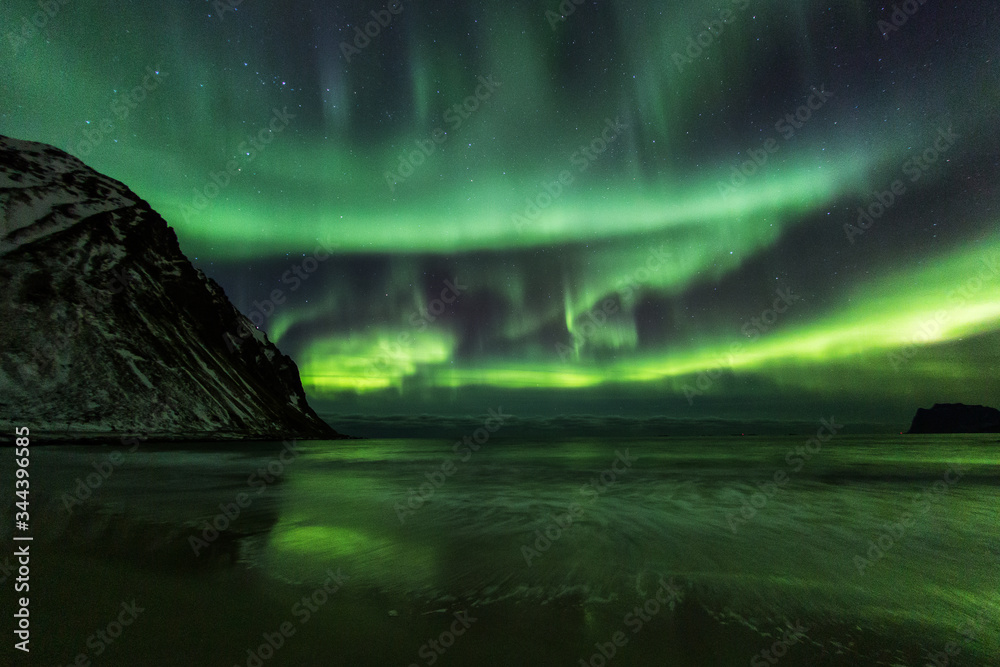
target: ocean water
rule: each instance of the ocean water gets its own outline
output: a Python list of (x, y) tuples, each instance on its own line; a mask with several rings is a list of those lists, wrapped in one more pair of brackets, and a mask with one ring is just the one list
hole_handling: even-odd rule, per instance
[[(1000, 443), (997, 436), (862, 436), (841, 434), (809, 444), (803, 436), (525, 440), (499, 433), (478, 445), (445, 438), (175, 446), (45, 446), (31, 451), (31, 661), (5, 641), (1, 654), (31, 665), (395, 665), (1000, 665)], [(13, 451), (0, 462), (4, 480), (13, 479)], [(10, 545), (14, 525), (5, 520), (0, 535)], [(11, 600), (14, 573), (7, 573), (3, 597)]]

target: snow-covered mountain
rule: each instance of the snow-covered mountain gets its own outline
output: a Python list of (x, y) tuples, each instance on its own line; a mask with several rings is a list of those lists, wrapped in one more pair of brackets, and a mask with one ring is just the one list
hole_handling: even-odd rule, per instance
[(37, 437), (108, 437), (142, 435), (163, 439), (334, 438), (339, 436), (308, 406), (296, 365), (230, 303), (220, 286), (193, 267), (180, 250), (175, 233), (150, 206), (119, 182), (97, 173), (79, 160), (54, 147), (0, 136), (0, 429), (8, 436), (13, 426), (28, 426)]

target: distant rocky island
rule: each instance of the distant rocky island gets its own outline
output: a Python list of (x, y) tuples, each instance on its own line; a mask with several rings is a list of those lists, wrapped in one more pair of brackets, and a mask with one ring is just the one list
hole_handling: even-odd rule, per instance
[(957, 404), (936, 404), (930, 409), (919, 408), (907, 433), (914, 434), (972, 433), (1000, 433), (1000, 411), (989, 406)]
[(0, 136), (0, 425), (10, 434), (15, 426), (27, 426), (36, 438), (84, 440), (117, 437), (145, 437), (158, 440), (329, 439), (343, 437), (320, 419), (307, 402), (296, 365), (232, 305), (220, 286), (194, 267), (181, 250), (174, 230), (144, 201), (124, 185), (93, 170), (78, 159), (54, 147)]

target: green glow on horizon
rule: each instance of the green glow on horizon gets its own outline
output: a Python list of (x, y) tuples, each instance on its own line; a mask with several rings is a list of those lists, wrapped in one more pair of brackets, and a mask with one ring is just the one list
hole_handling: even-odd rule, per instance
[[(414, 379), (421, 386), (454, 388), (479, 385), (515, 389), (534, 387), (572, 389), (612, 383), (646, 383), (696, 374), (723, 364), (733, 369), (768, 373), (790, 363), (805, 364), (820, 368), (828, 362), (851, 360), (864, 364), (912, 345), (930, 347), (976, 335), (1000, 330), (1000, 277), (988, 262), (1000, 257), (1000, 241), (990, 246), (965, 249), (916, 272), (903, 272), (864, 286), (848, 303), (821, 318), (763, 336), (755, 342), (737, 339), (678, 351), (636, 355), (604, 363), (579, 357), (578, 348), (571, 363), (560, 361), (553, 351), (549, 358), (520, 361), (503, 360), (455, 366), (444, 343), (415, 345), (407, 357), (376, 378), (349, 375), (348, 369), (366, 367), (385, 350), (384, 338), (353, 349), (355, 355), (327, 357), (331, 370), (328, 374), (312, 372), (320, 366), (303, 366), (303, 381), (315, 392), (332, 390), (364, 392), (389, 386), (400, 387), (404, 377)], [(928, 288), (914, 299), (914, 284)], [(622, 342), (607, 334), (614, 347)], [(567, 328), (572, 332), (572, 322), (567, 315)], [(330, 347), (330, 340), (319, 345)], [(948, 373), (945, 366), (937, 372)]]
[(398, 386), (403, 377), (414, 375), (418, 368), (432, 366), (446, 362), (450, 358), (455, 342), (445, 334), (431, 331), (411, 334), (404, 346), (399, 343), (399, 337), (389, 332), (379, 332), (371, 336), (353, 336), (345, 340), (331, 338), (321, 339), (303, 355), (300, 367), (301, 374), (310, 387), (318, 391), (355, 389), (363, 391)]

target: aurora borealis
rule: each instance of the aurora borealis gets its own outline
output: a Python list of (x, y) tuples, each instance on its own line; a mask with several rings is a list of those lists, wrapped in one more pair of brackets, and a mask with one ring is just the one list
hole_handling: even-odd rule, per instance
[(0, 134), (54, 144), (131, 187), (175, 228), (182, 248), (298, 364), (309, 399), (321, 413), (482, 413), (500, 404), (511, 412), (799, 418), (835, 413), (844, 420), (908, 420), (915, 407), (935, 402), (1000, 403), (1000, 254), (998, 9), (991, 4), (758, 1), (453, 2), (185, 1), (168, 3), (11, 0), (0, 7)]

